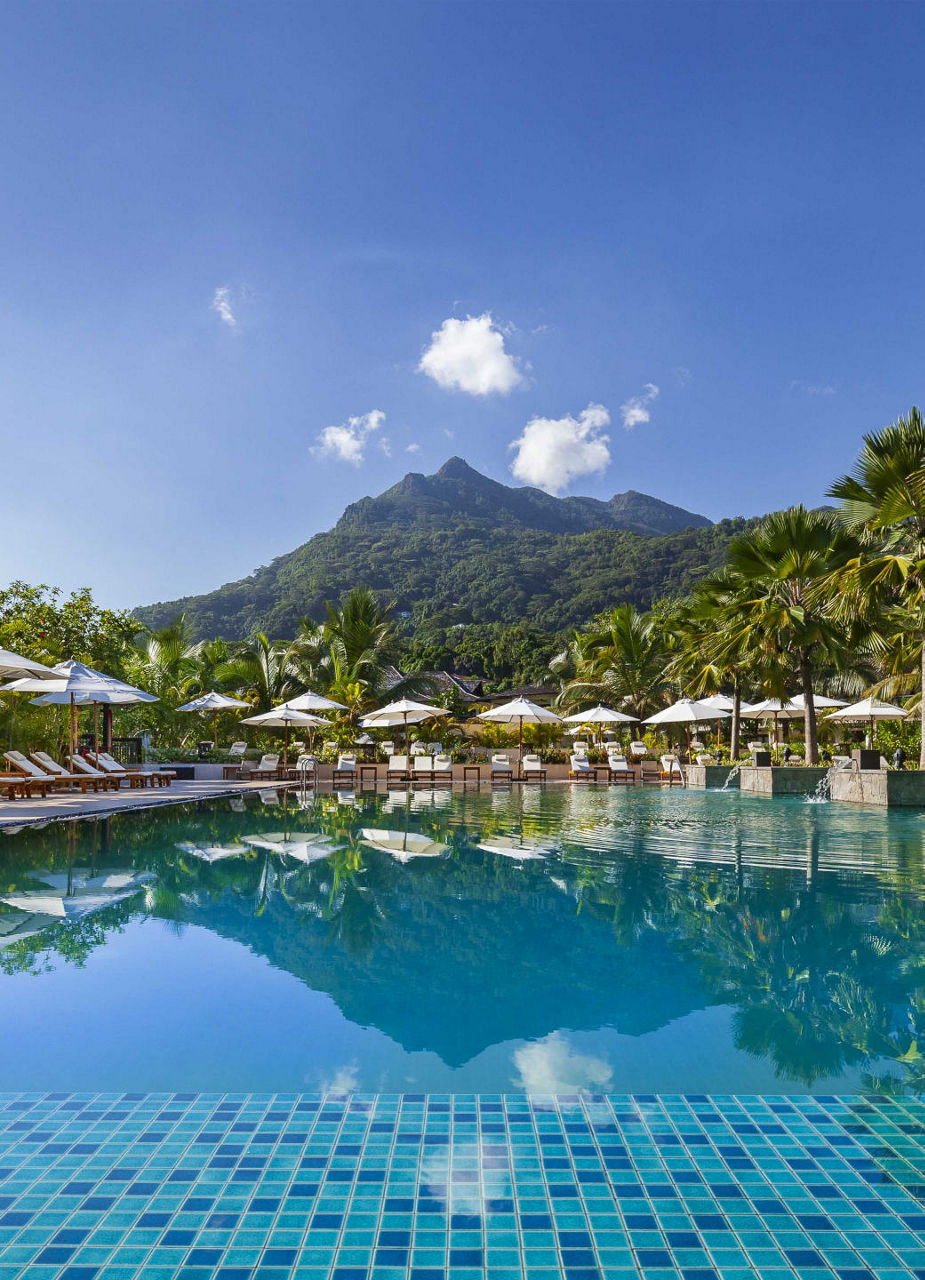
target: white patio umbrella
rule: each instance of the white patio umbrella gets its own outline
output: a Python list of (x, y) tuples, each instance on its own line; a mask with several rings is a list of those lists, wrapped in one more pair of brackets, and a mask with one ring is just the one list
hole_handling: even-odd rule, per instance
[(522, 763), (523, 749), (523, 727), (525, 723), (537, 723), (562, 724), (562, 718), (547, 708), (542, 707), (525, 698), (517, 698), (499, 707), (493, 708), (479, 714), (478, 719), (496, 723), (517, 724), (519, 737), (519, 759)]
[(418, 702), (405, 698), (391, 703), (363, 717), (360, 722), (362, 728), (379, 728), (403, 726), (405, 731), (405, 745), (407, 749), (408, 725), (414, 723), (420, 723), (428, 719), (449, 714), (447, 709)]
[(830, 714), (826, 719), (840, 721), (868, 721), (872, 743), (876, 720), (905, 719), (909, 713), (900, 706), (869, 697), (854, 704), (844, 706)]
[(217, 740), (217, 718), (220, 711), (250, 707), (250, 703), (214, 691), (210, 691), (205, 694), (176, 708), (180, 712), (208, 712), (212, 714), (213, 732), (213, 740)]
[(495, 835), (478, 843), (476, 848), (518, 861), (536, 860), (545, 858), (554, 852), (554, 845), (531, 837)]
[[(56, 677), (54, 681), (32, 675), (14, 681), (2, 688), (17, 692), (35, 692), (41, 695), (36, 701), (41, 705), (58, 703), (70, 706), (69, 750), (72, 755), (76, 752), (77, 707), (91, 703), (115, 705), (159, 701), (157, 697), (116, 678), (97, 671), (75, 660), (67, 660), (53, 668)], [(98, 733), (95, 732), (95, 740), (98, 747)]]
[(266, 728), (284, 728), (285, 732), (284, 743), (284, 765), (288, 763), (288, 754), (289, 732), (291, 725), (314, 728), (329, 724), (323, 718), (303, 712), (293, 710), (285, 706), (278, 706), (266, 712), (249, 717), (242, 718), (241, 723)]
[[(833, 698), (813, 692), (813, 704), (816, 709), (839, 708), (845, 707), (847, 704), (846, 700)], [(805, 701), (803, 693), (794, 696), (792, 702), (802, 710), (805, 710)]]
[[(718, 693), (698, 700), (704, 705), (719, 711), (734, 712), (735, 700), (729, 695)], [(740, 718), (745, 717), (751, 708), (751, 704), (739, 698), (739, 712)], [(719, 741), (720, 733), (720, 722), (717, 718), (717, 741)]]
[(58, 678), (54, 669), (0, 647), (0, 679), (9, 680), (30, 676), (37, 679), (48, 680)]
[(573, 723), (579, 726), (587, 724), (598, 725), (621, 723), (637, 723), (639, 718), (598, 704), (598, 705), (585, 711), (574, 713), (563, 718), (566, 723)]
[(308, 691), (288, 700), (280, 705), (294, 710), (313, 713), (314, 712), (347, 709), (345, 705), (319, 694)]
[(644, 720), (643, 724), (685, 724), (687, 731), (688, 756), (690, 752), (690, 724), (709, 722), (716, 719), (728, 718), (729, 712), (717, 707), (710, 706), (705, 702), (683, 698)]
[(799, 719), (804, 717), (804, 707), (791, 698), (780, 699), (770, 698), (753, 705), (748, 712), (744, 713), (746, 718), (764, 720), (774, 719), (774, 735), (775, 751), (779, 746), (779, 719)]

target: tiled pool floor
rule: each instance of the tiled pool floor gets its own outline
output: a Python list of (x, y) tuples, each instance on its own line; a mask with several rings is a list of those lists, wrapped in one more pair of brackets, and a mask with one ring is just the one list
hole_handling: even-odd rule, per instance
[(925, 1106), (917, 1101), (859, 1098), (576, 1096), (65, 1094), (0, 1095), (0, 1280), (174, 1280), (282, 1280), (290, 1275), (310, 1280), (483, 1280), (535, 1280), (652, 1277), (689, 1280), (792, 1279), (925, 1280)]

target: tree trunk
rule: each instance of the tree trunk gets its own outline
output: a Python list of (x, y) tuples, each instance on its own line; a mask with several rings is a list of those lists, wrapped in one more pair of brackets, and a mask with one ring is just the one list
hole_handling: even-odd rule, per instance
[(819, 761), (816, 716), (812, 684), (812, 669), (807, 651), (801, 651), (800, 658), (800, 665), (804, 703), (804, 728), (806, 759), (806, 763), (812, 765), (818, 765)]
[(733, 683), (733, 706), (731, 726), (730, 749), (731, 762), (735, 763), (739, 754), (740, 722), (741, 714), (740, 707), (741, 701), (738, 677), (736, 676)]
[(921, 701), (921, 736), (919, 766), (920, 769), (925, 769), (925, 642), (923, 642), (921, 661), (921, 671), (922, 677), (921, 692), (922, 696)]

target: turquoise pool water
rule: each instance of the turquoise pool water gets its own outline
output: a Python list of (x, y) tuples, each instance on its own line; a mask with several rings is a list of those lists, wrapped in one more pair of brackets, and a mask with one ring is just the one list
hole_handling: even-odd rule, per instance
[(768, 1094), (919, 1093), (925, 1076), (925, 996), (922, 815), (716, 793), (589, 789), (322, 796), (302, 806), (294, 794), (175, 807), (0, 836), (0, 1090), (364, 1091), (417, 1093)]

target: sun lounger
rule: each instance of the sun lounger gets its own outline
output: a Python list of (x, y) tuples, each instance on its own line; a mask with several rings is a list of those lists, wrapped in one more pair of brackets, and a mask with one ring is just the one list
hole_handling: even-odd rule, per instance
[(698, 766), (709, 766), (715, 764), (716, 760), (714, 755), (709, 752), (702, 752), (697, 754), (695, 758)]
[(398, 755), (392, 754), (389, 758), (386, 773), (386, 781), (387, 785), (401, 782), (407, 782), (409, 777), (408, 759), (407, 755), (402, 754)]
[(332, 784), (335, 787), (341, 786), (354, 787), (357, 771), (356, 755), (352, 753), (342, 753), (339, 757), (337, 766), (333, 769)]
[(640, 740), (630, 741), (630, 754), (635, 762), (642, 760), (648, 753), (648, 748), (646, 743)]
[(624, 756), (612, 753), (608, 757), (609, 781), (622, 784), (635, 784), (636, 780), (635, 771)]
[(587, 756), (580, 754), (572, 754), (570, 757), (569, 780), (576, 780), (583, 779), (586, 781), (596, 781), (596, 770), (590, 763)]
[(276, 780), (278, 776), (280, 758), (278, 753), (263, 754), (256, 767), (248, 771), (247, 777), (256, 780), (268, 779)]
[(122, 781), (127, 781), (130, 789), (141, 789), (154, 785), (153, 775), (144, 774), (139, 770), (125, 771), (119, 774), (118, 770), (105, 767), (97, 760), (91, 761), (81, 756), (72, 756), (71, 761), (73, 767), (85, 773), (92, 769), (94, 775), (106, 777), (115, 782), (118, 788)]
[(677, 756), (673, 754), (665, 754), (660, 757), (660, 781), (666, 781), (671, 785), (684, 785), (684, 776)]
[[(104, 782), (114, 790), (118, 790), (120, 785), (120, 778), (109, 774), (98, 768), (80, 754), (69, 756), (68, 761), (73, 771), (83, 776), (85, 781), (92, 781), (100, 784)], [(140, 775), (128, 775), (130, 789), (135, 787), (142, 788), (148, 784)]]
[(429, 755), (415, 755), (412, 760), (413, 778), (415, 782), (422, 781), (432, 784), (433, 778), (433, 758)]
[(379, 749), (386, 758), (391, 758), (395, 753), (395, 745), (394, 741), (381, 742)]
[(0, 775), (0, 793), (4, 794), (8, 800), (14, 800), (21, 796), (25, 798), (36, 792), (44, 798), (47, 797), (49, 789), (55, 785), (53, 779), (45, 777), (41, 778), (30, 778), (22, 774), (10, 775)]
[(523, 757), (521, 774), (524, 781), (536, 781), (542, 783), (546, 782), (547, 771), (538, 754), (530, 753)]
[[(35, 764), (46, 774), (63, 780), (71, 776), (70, 771), (57, 762), (47, 753), (40, 751), (31, 751), (31, 757)], [(81, 772), (80, 781), (85, 784), (81, 789), (85, 791), (88, 784), (94, 791), (111, 789), (118, 790), (119, 784), (118, 779), (110, 779), (101, 771), (96, 771), (98, 777)]]
[(146, 770), (136, 769), (127, 769), (110, 754), (106, 752), (98, 752), (93, 757), (94, 761), (99, 769), (110, 776), (122, 780), (140, 776), (143, 780), (140, 785), (145, 786), (149, 780), (151, 786), (170, 786), (171, 782), (176, 775), (174, 771), (161, 769)]
[(238, 741), (231, 744), (228, 753), (233, 759), (243, 759), (247, 749), (247, 743), (244, 741)]
[(451, 781), (453, 768), (452, 760), (450, 755), (439, 753), (434, 756), (433, 765), (433, 772), (435, 780)]
[(653, 760), (641, 760), (639, 763), (639, 775), (640, 781), (644, 784), (660, 784), (662, 780), (659, 764)]
[(492, 781), (500, 781), (513, 782), (513, 771), (510, 761), (506, 755), (502, 753), (497, 753), (492, 755), (490, 763), (490, 772)]
[(313, 754), (301, 753), (298, 758), (294, 767), (295, 775), (301, 786), (305, 787), (309, 785), (314, 786), (317, 778), (317, 761)]
[(78, 772), (49, 773), (18, 751), (6, 751), (3, 758), (11, 765), (15, 772), (35, 781), (45, 781), (53, 789), (61, 789), (79, 786), (83, 794), (91, 787), (94, 791), (99, 790), (99, 783), (92, 783)]

